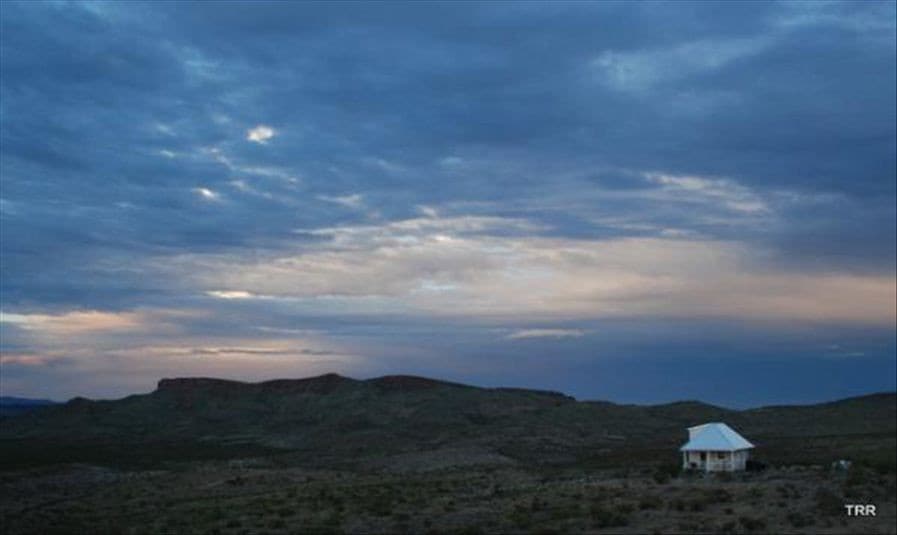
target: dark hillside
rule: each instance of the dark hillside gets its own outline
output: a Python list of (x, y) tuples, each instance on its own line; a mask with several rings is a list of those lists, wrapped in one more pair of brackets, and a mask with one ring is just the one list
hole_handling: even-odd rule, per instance
[[(692, 401), (652, 406), (620, 405), (607, 402), (582, 402), (555, 392), (508, 388), (482, 388), (413, 376), (389, 376), (361, 381), (329, 373), (318, 377), (250, 383), (207, 378), (162, 379), (154, 392), (112, 401), (93, 401), (82, 398), (1, 422), (0, 441), (5, 465), (84, 460), (122, 462), (191, 458), (226, 458), (265, 455), (281, 456), (287, 462), (326, 465), (353, 463), (388, 463), (390, 459), (427, 452), (468, 451), (465, 462), (496, 455), (511, 462), (546, 464), (648, 462), (674, 462), (688, 426), (711, 421), (726, 421), (758, 445), (757, 456), (780, 462), (828, 462), (831, 458), (851, 457), (883, 462), (893, 453), (896, 405), (893, 392), (809, 406), (782, 406), (736, 411)], [(804, 444), (801, 459), (791, 459), (794, 440)]]
[(44, 399), (35, 399), (7, 396), (0, 396), (0, 418), (19, 415), (39, 408), (57, 404), (57, 402)]

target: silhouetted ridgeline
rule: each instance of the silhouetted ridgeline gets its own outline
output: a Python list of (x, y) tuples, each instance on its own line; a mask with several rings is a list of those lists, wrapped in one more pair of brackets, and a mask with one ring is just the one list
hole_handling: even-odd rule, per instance
[(825, 463), (834, 457), (867, 458), (872, 462), (893, 464), (897, 399), (894, 393), (876, 394), (816, 405), (768, 407), (736, 411), (692, 401), (652, 406), (620, 405), (608, 402), (580, 401), (556, 392), (511, 388), (483, 388), (414, 376), (389, 376), (361, 381), (330, 373), (318, 377), (249, 383), (211, 378), (162, 379), (154, 392), (111, 401), (93, 401), (81, 398), (2, 421), (0, 440), (5, 465), (77, 460), (106, 461), (118, 459), (125, 461), (276, 455), (293, 462), (321, 464), (365, 462), (400, 454), (461, 448), (507, 458), (511, 462), (616, 464), (675, 460), (687, 426), (710, 421), (725, 421), (758, 445), (757, 456), (775, 462)]
[(16, 416), (33, 410), (39, 408), (57, 404), (57, 402), (45, 399), (35, 399), (7, 396), (0, 396), (0, 417), (9, 416)]

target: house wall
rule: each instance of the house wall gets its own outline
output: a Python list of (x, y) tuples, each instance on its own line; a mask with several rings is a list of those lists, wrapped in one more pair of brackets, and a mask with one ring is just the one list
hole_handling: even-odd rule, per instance
[[(741, 450), (733, 452), (722, 452), (708, 451), (704, 452), (694, 451), (683, 452), (683, 469), (693, 469), (711, 472), (712, 471), (740, 471), (745, 469), (749, 454), (749, 450)], [(704, 456), (703, 460), (701, 457), (702, 453)]]

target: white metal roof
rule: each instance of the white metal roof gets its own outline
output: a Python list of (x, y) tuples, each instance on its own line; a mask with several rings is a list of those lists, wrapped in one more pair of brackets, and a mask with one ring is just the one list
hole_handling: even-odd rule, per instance
[(752, 444), (734, 430), (724, 423), (713, 422), (689, 428), (690, 440), (680, 448), (680, 451), (734, 451), (753, 448)]

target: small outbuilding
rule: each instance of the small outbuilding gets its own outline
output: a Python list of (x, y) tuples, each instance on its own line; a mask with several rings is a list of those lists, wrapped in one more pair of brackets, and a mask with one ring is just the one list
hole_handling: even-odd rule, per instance
[(698, 470), (707, 472), (724, 471), (728, 472), (745, 470), (750, 450), (755, 446), (723, 422), (712, 422), (688, 428), (689, 438), (688, 442), (679, 449), (683, 455), (683, 469), (690, 470)]

